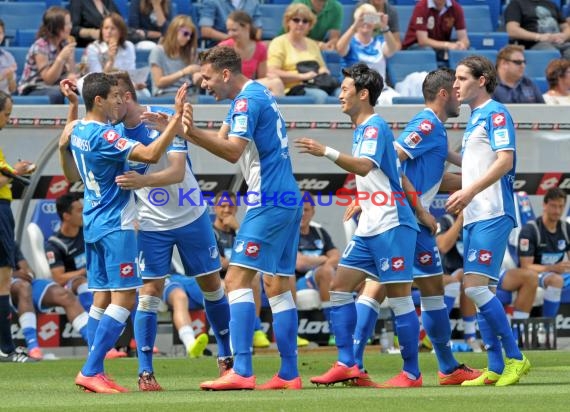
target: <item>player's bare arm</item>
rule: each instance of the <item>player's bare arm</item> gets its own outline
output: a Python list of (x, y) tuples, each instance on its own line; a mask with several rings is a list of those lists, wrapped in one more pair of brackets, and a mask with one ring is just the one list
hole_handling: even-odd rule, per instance
[(124, 189), (133, 190), (139, 189), (143, 187), (160, 187), (180, 183), (184, 180), (186, 165), (186, 153), (181, 153), (177, 152), (168, 154), (169, 166), (164, 169), (148, 174), (140, 174), (135, 171), (128, 171), (121, 175), (116, 177), (115, 180), (118, 186)]

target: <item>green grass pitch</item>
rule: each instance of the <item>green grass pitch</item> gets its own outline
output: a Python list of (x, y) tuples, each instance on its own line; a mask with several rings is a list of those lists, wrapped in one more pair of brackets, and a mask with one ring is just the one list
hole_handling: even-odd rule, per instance
[[(526, 353), (532, 364), (531, 372), (517, 385), (505, 388), (485, 387), (475, 388), (439, 387), (436, 380), (437, 367), (435, 355), (425, 353), (420, 355), (420, 363), (424, 378), (424, 387), (417, 389), (391, 389), (351, 388), (340, 385), (317, 388), (308, 381), (311, 376), (323, 373), (335, 360), (335, 352), (307, 351), (300, 354), (299, 361), (304, 387), (302, 391), (252, 391), (204, 392), (199, 390), (199, 382), (217, 376), (215, 358), (188, 359), (156, 358), (155, 363), (155, 374), (166, 391), (158, 393), (141, 393), (136, 390), (137, 363), (135, 359), (119, 359), (106, 362), (108, 372), (120, 383), (134, 392), (125, 394), (105, 395), (82, 393), (72, 382), (82, 364), (81, 360), (46, 361), (35, 364), (0, 364), (0, 409), (23, 411), (29, 410), (74, 411), (173, 411), (180, 410), (196, 412), (223, 411), (227, 412), (286, 411), (380, 411), (415, 411), (419, 412), (442, 411), (464, 412), (469, 411), (534, 411), (566, 411), (570, 400), (570, 352), (551, 351)], [(394, 376), (402, 366), (399, 355), (378, 354), (369, 347), (365, 360), (372, 379), (382, 381)], [(278, 355), (260, 354), (253, 357), (258, 383), (262, 383), (276, 372), (279, 362)], [(459, 353), (457, 359), (474, 367), (485, 367), (487, 355)]]

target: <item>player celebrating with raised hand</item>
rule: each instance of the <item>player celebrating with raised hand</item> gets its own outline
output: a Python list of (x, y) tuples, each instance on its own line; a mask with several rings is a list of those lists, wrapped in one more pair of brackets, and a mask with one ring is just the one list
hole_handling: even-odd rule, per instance
[[(133, 223), (135, 215), (134, 197), (132, 192), (122, 190), (115, 184), (115, 178), (126, 170), (128, 160), (150, 163), (155, 163), (170, 144), (180, 126), (183, 108), (182, 104), (177, 104), (177, 111), (163, 134), (146, 147), (122, 136), (108, 123), (121, 117), (123, 106), (119, 88), (115, 79), (108, 75), (100, 73), (92, 73), (85, 77), (82, 91), (87, 113), (84, 119), (67, 125), (60, 139), (60, 157), (66, 177), (76, 180), (80, 177), (85, 185), (84, 200), (84, 234), (86, 246), (87, 271), (89, 288), (95, 291), (88, 325), (91, 341), (88, 359), (74, 381), (77, 385), (90, 392), (109, 393), (127, 392), (127, 389), (115, 383), (104, 372), (104, 356), (115, 343), (123, 328), (136, 299), (136, 289), (143, 284), (136, 268), (137, 255), (136, 240)], [(186, 93), (186, 86), (179, 90), (177, 101), (183, 103)], [(76, 168), (69, 167), (69, 150), (71, 150)]]
[[(226, 47), (215, 47), (200, 54), (202, 86), (218, 100), (229, 98), (233, 99), (227, 118), (219, 132), (201, 130), (186, 122), (188, 140), (233, 163), (238, 162), (251, 194), (247, 200), (249, 207), (236, 238), (225, 281), (230, 307), (230, 335), (235, 359), (234, 370), (219, 379), (202, 383), (200, 388), (209, 390), (255, 389), (255, 381), (252, 366), (252, 338), (254, 329), (255, 307), (251, 283), (257, 271), (264, 273), (265, 288), (273, 314), (273, 328), (281, 358), (281, 369), (271, 380), (257, 389), (300, 389), (302, 385), (297, 363), (297, 309), (291, 292), (289, 278), (295, 275), (295, 265), (302, 209), (299, 205), (301, 196), (292, 172), (285, 122), (271, 92), (260, 84), (249, 79), (241, 73), (241, 59), (234, 49)], [(284, 193), (293, 201), (284, 201)]]
[[(489, 366), (477, 379), (463, 382), (464, 386), (492, 385), (505, 386), (514, 384), (530, 370), (530, 361), (520, 352), (501, 303), (490, 290), (489, 286), (497, 283), (508, 237), (516, 222), (513, 194), (513, 184), (515, 176), (516, 151), (514, 125), (511, 117), (505, 106), (491, 99), (497, 80), (495, 66), (487, 59), (480, 56), (470, 56), (460, 61), (456, 69), (456, 80), (454, 86), (458, 88), (459, 101), (469, 105), (472, 111), (463, 139), (462, 148), (462, 189), (452, 194), (446, 204), (448, 212), (457, 214), (463, 210), (464, 277), (463, 282), (465, 293), (477, 306), (479, 328), (487, 349)], [(506, 359), (504, 363), (501, 346), (505, 349)]]
[(355, 173), (358, 193), (383, 193), (389, 197), (398, 194), (398, 200), (377, 207), (370, 198), (361, 202), (362, 211), (355, 234), (345, 249), (331, 284), (331, 320), (338, 350), (338, 361), (325, 374), (311, 378), (311, 382), (318, 384), (328, 384), (356, 379), (361, 375), (354, 356), (353, 339), (357, 318), (353, 292), (357, 285), (367, 277), (379, 279), (386, 287), (389, 304), (396, 317), (396, 327), (404, 363), (402, 372), (382, 385), (386, 387), (401, 386), (418, 387), (423, 385), (418, 363), (418, 346), (419, 324), (411, 295), (413, 250), (409, 245), (415, 243), (418, 229), (415, 217), (407, 200), (400, 196), (403, 192), (399, 169), (399, 163), (393, 144), (393, 135), (385, 121), (375, 113), (374, 107), (383, 87), (382, 76), (362, 62), (343, 70), (344, 77), (339, 97), (343, 112), (349, 115), (356, 128), (354, 132), (352, 155), (344, 154), (308, 138), (297, 139), (295, 143), (303, 153), (326, 157), (348, 172)]

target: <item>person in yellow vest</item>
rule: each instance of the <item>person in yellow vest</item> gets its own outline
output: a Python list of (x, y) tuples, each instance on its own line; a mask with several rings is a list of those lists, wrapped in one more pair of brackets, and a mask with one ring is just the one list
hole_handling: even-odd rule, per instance
[[(12, 271), (14, 266), (15, 252), (15, 241), (14, 232), (15, 224), (10, 205), (12, 198), (10, 175), (20, 175), (31, 173), (35, 167), (30, 161), (19, 161), (12, 167), (5, 160), (3, 152), (0, 147), (0, 362), (29, 362), (33, 361), (22, 348), (16, 348), (12, 339), (10, 320), (10, 306), (9, 297)], [(0, 90), (0, 131), (8, 123), (13, 106), (11, 96)]]

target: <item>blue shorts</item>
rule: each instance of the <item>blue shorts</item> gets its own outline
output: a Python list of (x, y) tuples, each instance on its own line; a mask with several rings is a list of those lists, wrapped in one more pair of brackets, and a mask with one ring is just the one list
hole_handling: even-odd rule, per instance
[(409, 246), (416, 244), (417, 231), (407, 226), (398, 226), (378, 235), (366, 237), (353, 236), (344, 251), (339, 266), (361, 271), (385, 284), (390, 283), (411, 283), (413, 279), (413, 272), (414, 250)]
[(463, 228), (464, 260), (464, 273), (482, 275), (487, 277), (495, 281), (499, 280), (500, 267), (504, 258), (506, 248), (509, 235), (514, 226), (512, 219), (506, 216), (497, 217), (497, 218), (471, 223)]
[(174, 274), (166, 278), (163, 294), (163, 301), (168, 304), (168, 299), (171, 292), (176, 289), (181, 289), (185, 291), (189, 301), (189, 310), (203, 309), (204, 305), (203, 300), (204, 300), (202, 292), (194, 277), (190, 277), (178, 274)]
[(15, 223), (10, 204), (11, 203), (7, 200), (0, 199), (0, 267), (8, 267), (12, 268), (15, 267), (15, 255), (16, 251), (14, 229), (15, 231)]
[(318, 287), (313, 270), (310, 270), (303, 276), (298, 279), (296, 283), (296, 287), (297, 291), (302, 290), (309, 289), (318, 290)]
[(300, 207), (292, 209), (279, 207), (256, 207), (248, 210), (235, 240), (232, 254), (230, 260), (230, 264), (247, 268), (271, 275), (295, 276), (295, 269), (302, 211)]
[(172, 273), (171, 264), (174, 244), (176, 245), (182, 261), (186, 276), (198, 276), (210, 274), (222, 270), (216, 240), (208, 214), (206, 210), (200, 217), (188, 225), (174, 229), (162, 231), (139, 231), (138, 235), (139, 255), (139, 268), (143, 279), (157, 279), (164, 278)]
[[(31, 283), (32, 298), (34, 307), (37, 312), (45, 313), (50, 311), (53, 307), (43, 307), (43, 301), (44, 297), (48, 289), (53, 286), (57, 285), (56, 283), (50, 280), (46, 279), (34, 279)], [(22, 281), (23, 280), (16, 278), (11, 279), (11, 284), (14, 284)], [(18, 309), (11, 301), (12, 310), (18, 314)]]
[(137, 288), (142, 286), (142, 280), (138, 271), (137, 264), (137, 239), (134, 231), (130, 230), (122, 230), (109, 233), (94, 243), (85, 242), (85, 251), (87, 267), (88, 288), (93, 291), (107, 291), (128, 290)]
[(414, 274), (414, 278), (421, 278), (442, 275), (443, 271), (440, 254), (436, 244), (435, 238), (427, 227), (419, 224), (420, 232), (418, 233), (415, 247)]

